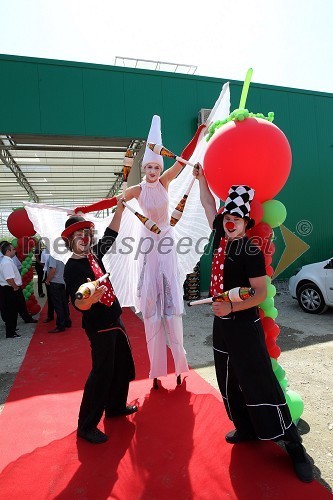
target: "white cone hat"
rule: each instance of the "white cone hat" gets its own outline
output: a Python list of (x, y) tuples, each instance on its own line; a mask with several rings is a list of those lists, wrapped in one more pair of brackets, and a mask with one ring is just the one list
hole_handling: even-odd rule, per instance
[[(160, 116), (154, 115), (152, 119), (151, 125), (147, 140), (147, 144), (152, 143), (162, 145), (161, 125), (161, 121)], [(147, 147), (146, 147), (142, 162), (142, 170), (149, 163), (153, 163), (157, 164), (161, 167), (162, 171), (164, 166), (163, 163), (163, 157), (157, 154), (152, 151)]]

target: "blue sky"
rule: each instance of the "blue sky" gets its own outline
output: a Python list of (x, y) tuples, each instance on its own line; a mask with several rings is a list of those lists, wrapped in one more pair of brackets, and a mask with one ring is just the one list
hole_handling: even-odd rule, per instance
[(269, 84), (328, 92), (333, 92), (333, 0), (211, 0), (198, 6), (197, 2), (185, 0), (152, 1), (72, 0), (0, 0), (1, 14), (0, 53), (18, 55), (104, 64), (114, 64), (116, 56), (163, 61), (197, 66), (196, 74), (231, 79), (243, 80), (249, 66), (254, 68), (252, 81)]

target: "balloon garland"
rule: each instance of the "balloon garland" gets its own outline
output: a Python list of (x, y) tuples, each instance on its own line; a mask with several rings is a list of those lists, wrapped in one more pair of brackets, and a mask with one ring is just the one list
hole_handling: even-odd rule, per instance
[(21, 272), (23, 293), (25, 298), (27, 307), (29, 314), (34, 315), (40, 312), (41, 308), (36, 299), (34, 294), (33, 283), (33, 273), (32, 260), (34, 253), (34, 249), (36, 245), (36, 239), (31, 237), (36, 233), (26, 211), (24, 208), (20, 208), (14, 210), (9, 216), (7, 220), (8, 231), (16, 237), (12, 240), (12, 244), (16, 249), (16, 254), (22, 265)]
[(221, 200), (225, 200), (230, 186), (244, 184), (252, 187), (255, 191), (255, 196), (251, 204), (251, 216), (255, 221), (255, 226), (246, 233), (262, 251), (265, 257), (267, 288), (267, 297), (259, 306), (260, 316), (265, 336), (266, 346), (271, 359), (273, 370), (285, 394), (286, 399), (293, 421), (298, 421), (303, 411), (304, 405), (300, 396), (288, 388), (288, 382), (285, 376), (285, 372), (277, 360), (280, 355), (281, 351), (276, 342), (280, 329), (275, 320), (279, 314), (274, 304), (276, 289), (272, 282), (274, 271), (272, 265), (272, 257), (275, 251), (273, 228), (279, 227), (286, 219), (287, 213), (285, 206), (279, 201), (274, 198), (281, 190), (288, 178), (291, 167), (292, 157), (289, 142), (281, 130), (273, 124), (274, 113), (270, 112), (266, 118), (263, 114), (253, 114), (244, 108), (252, 72), (251, 68), (247, 74), (243, 88), (239, 108), (232, 112), (228, 118), (214, 123), (210, 128), (207, 138), (209, 144), (204, 157), (203, 166), (205, 174), (209, 187)]

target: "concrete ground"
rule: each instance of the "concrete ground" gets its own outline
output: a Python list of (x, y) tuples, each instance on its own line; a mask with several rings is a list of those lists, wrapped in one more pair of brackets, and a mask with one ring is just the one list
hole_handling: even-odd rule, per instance
[[(331, 490), (333, 483), (333, 393), (332, 389), (333, 371), (333, 308), (321, 315), (312, 315), (304, 313), (287, 293), (281, 293), (275, 297), (275, 305), (280, 313), (276, 321), (282, 329), (277, 340), (282, 352), (278, 360), (280, 364), (285, 369), (290, 388), (300, 394), (304, 402), (305, 408), (299, 426), (307, 452), (314, 462), (316, 478), (326, 487)], [(213, 317), (210, 306), (204, 305), (190, 308), (186, 307), (186, 315), (184, 319), (184, 342), (190, 366), (198, 372), (205, 380), (218, 389), (214, 370), (212, 350), (212, 327)], [(25, 354), (35, 328), (33, 324), (25, 324), (19, 320), (21, 339), (5, 339), (4, 325), (0, 321), (0, 413)], [(40, 299), (42, 304), (46, 299)]]

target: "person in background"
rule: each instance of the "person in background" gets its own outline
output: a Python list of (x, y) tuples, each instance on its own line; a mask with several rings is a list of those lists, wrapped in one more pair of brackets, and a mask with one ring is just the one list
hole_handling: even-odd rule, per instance
[(43, 266), (43, 283), (44, 281), (46, 287), (47, 299), (47, 317), (43, 320), (43, 324), (44, 323), (52, 322), (54, 319), (54, 307), (51, 296), (50, 291), (50, 286), (46, 284), (45, 282), (47, 275), (48, 265), (48, 261), (50, 256), (49, 252), (47, 248), (44, 248), (41, 253), (40, 260), (40, 261)]
[(48, 270), (45, 284), (49, 287), (50, 295), (56, 314), (56, 328), (49, 330), (49, 333), (57, 333), (65, 331), (66, 328), (70, 328), (72, 325), (69, 309), (64, 278), (64, 263), (50, 256), (48, 260)]
[(21, 336), (17, 332), (17, 319), (19, 313), (25, 322), (26, 323), (38, 323), (28, 312), (22, 290), (22, 278), (13, 260), (15, 253), (15, 249), (11, 243), (2, 241), (1, 250), (2, 257), (0, 263), (0, 290), (1, 300), (0, 298), (1, 315), (6, 327), (6, 338), (16, 338)]
[(39, 297), (43, 298), (45, 295), (43, 288), (44, 270), (44, 266), (42, 262), (41, 261), (41, 255), (43, 250), (42, 247), (41, 240), (39, 240), (36, 245), (35, 250), (35, 268), (38, 280), (37, 283), (38, 293)]

